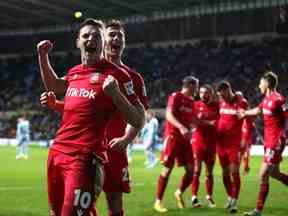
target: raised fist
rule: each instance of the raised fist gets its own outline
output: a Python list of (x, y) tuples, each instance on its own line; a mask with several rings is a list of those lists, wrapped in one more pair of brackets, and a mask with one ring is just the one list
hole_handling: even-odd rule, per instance
[(118, 90), (119, 90), (118, 82), (117, 81), (113, 76), (109, 75), (108, 75), (104, 81), (103, 86), (102, 85), (103, 90), (107, 95), (111, 96)]
[(51, 41), (47, 40), (42, 40), (44, 41), (40, 41), (37, 45), (37, 50), (38, 54), (43, 55), (45, 55), (49, 53), (53, 48), (53, 43)]

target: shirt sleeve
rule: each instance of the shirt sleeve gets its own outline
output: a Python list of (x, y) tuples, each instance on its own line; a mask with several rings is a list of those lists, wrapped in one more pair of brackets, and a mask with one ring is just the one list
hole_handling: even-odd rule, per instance
[(138, 97), (140, 101), (143, 105), (146, 110), (149, 108), (148, 103), (147, 93), (144, 81), (141, 75), (136, 73), (135, 74), (132, 78), (133, 84), (133, 85), (135, 92)]
[(167, 110), (171, 110), (169, 111), (174, 112), (176, 111), (177, 103), (177, 95), (178, 94), (174, 93), (168, 97)]
[(116, 76), (115, 78), (118, 82), (119, 87), (120, 91), (124, 94), (130, 103), (134, 104), (139, 103), (139, 99), (135, 93), (132, 80), (128, 74), (121, 71), (119, 71)]
[(245, 109), (249, 108), (248, 107), (248, 103), (246, 99), (242, 99), (240, 102), (240, 108)]

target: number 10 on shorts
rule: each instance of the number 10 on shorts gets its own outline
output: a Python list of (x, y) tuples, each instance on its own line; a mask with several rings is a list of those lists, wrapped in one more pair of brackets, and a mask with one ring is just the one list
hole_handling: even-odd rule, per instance
[(74, 206), (79, 206), (79, 204), (82, 209), (86, 209), (90, 206), (92, 198), (91, 195), (91, 193), (87, 192), (82, 192), (81, 189), (75, 189), (74, 192), (75, 196), (74, 201)]

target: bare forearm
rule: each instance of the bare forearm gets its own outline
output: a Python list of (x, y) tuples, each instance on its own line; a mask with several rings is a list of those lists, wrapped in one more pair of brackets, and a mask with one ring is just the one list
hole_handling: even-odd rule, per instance
[(141, 128), (136, 128), (128, 124), (126, 128), (126, 131), (123, 137), (127, 142), (127, 143), (131, 143), (136, 137), (139, 132), (140, 132)]
[(260, 114), (261, 114), (261, 109), (258, 107), (255, 108), (247, 110), (246, 109), (244, 113), (245, 115), (246, 116), (256, 116)]
[(168, 110), (166, 113), (166, 119), (174, 126), (180, 130), (180, 129), (184, 127), (184, 125), (180, 123), (177, 119), (173, 114), (172, 112)]
[(50, 64), (48, 55), (44, 55), (38, 54), (39, 65), (41, 74), (42, 80), (45, 86), (46, 90), (55, 92), (56, 93), (64, 93), (66, 89), (66, 84), (65, 80), (59, 78), (55, 72)]

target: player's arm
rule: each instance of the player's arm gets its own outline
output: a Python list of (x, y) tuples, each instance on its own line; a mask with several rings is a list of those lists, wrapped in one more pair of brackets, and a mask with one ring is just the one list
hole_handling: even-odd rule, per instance
[(242, 109), (237, 111), (237, 115), (239, 118), (250, 117), (256, 116), (262, 113), (261, 109), (260, 107), (256, 107), (251, 109), (246, 110)]
[(125, 133), (122, 137), (118, 137), (113, 139), (109, 142), (109, 146), (112, 148), (118, 149), (122, 151), (126, 150), (127, 146), (136, 138), (138, 134), (141, 130), (142, 129), (136, 128), (134, 127), (129, 124), (128, 123), (125, 132)]
[(66, 81), (63, 79), (59, 78), (53, 69), (50, 63), (49, 56), (49, 52), (53, 49), (53, 45), (50, 41), (46, 40), (42, 41), (37, 44), (37, 49), (39, 65), (41, 74), (42, 80), (45, 86), (46, 90), (55, 92), (57, 95), (58, 93), (63, 94), (66, 90)]
[(178, 128), (182, 135), (184, 135), (184, 136), (188, 134), (189, 133), (189, 129), (187, 128), (179, 121), (178, 120), (173, 113), (171, 109), (172, 108), (167, 108), (166, 113), (166, 118), (174, 127)]
[(111, 97), (111, 98), (113, 102), (116, 106), (118, 110), (122, 113), (127, 123), (136, 128), (140, 130), (142, 127), (144, 123), (145, 117), (145, 113), (143, 105), (142, 105), (138, 99), (135, 103), (136, 104), (131, 104), (124, 94), (120, 91), (117, 80), (112, 76), (110, 74), (105, 80), (103, 84), (103, 89), (106, 94)]
[(40, 102), (42, 106), (47, 107), (61, 113), (63, 113), (64, 109), (64, 101), (57, 100), (55, 95), (54, 93), (50, 91), (51, 92), (43, 92), (40, 97)]

